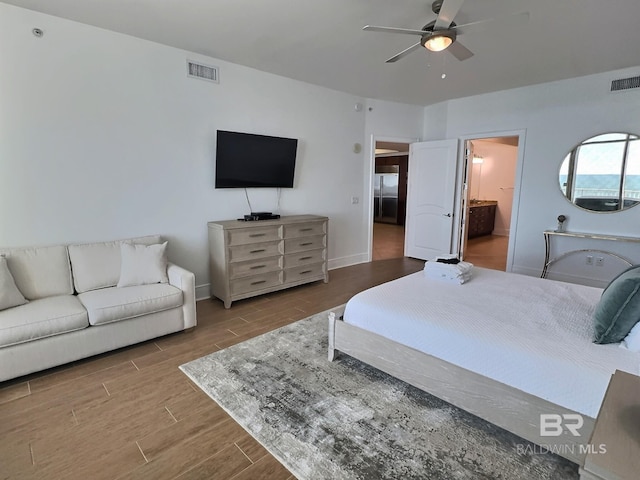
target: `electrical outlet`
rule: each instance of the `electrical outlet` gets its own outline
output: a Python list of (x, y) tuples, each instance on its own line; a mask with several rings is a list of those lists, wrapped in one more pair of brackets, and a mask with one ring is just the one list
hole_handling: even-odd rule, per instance
[(593, 256), (591, 255), (587, 255), (586, 258), (586, 265), (593, 265)]
[(596, 266), (600, 266), (600, 267), (604, 265), (604, 258), (602, 257), (597, 257), (596, 260)]

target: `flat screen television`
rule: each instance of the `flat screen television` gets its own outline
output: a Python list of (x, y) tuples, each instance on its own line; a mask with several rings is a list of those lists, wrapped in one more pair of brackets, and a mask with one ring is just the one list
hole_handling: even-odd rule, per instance
[(293, 187), (297, 147), (297, 139), (218, 130), (217, 135), (215, 179), (215, 188), (260, 188), (265, 187), (288, 188)]

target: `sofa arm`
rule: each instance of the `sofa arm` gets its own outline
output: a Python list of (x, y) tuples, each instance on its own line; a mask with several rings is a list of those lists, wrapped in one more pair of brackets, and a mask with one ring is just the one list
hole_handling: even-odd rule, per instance
[(191, 272), (179, 266), (169, 262), (167, 272), (169, 283), (183, 291), (183, 313), (185, 329), (195, 327), (197, 323), (196, 314), (195, 285), (195, 275)]

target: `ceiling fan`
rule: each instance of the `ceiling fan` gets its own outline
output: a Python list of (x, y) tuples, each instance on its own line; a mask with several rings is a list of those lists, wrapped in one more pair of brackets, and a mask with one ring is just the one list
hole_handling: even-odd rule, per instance
[[(401, 28), (366, 25), (362, 30), (415, 35), (421, 36), (420, 41), (402, 51), (388, 59), (385, 63), (394, 63), (422, 46), (431, 51), (437, 52), (447, 50), (461, 62), (475, 55), (457, 40), (457, 36), (472, 30), (475, 26), (496, 20), (494, 19), (481, 20), (462, 25), (458, 25), (453, 21), (465, 0), (435, 0), (432, 4), (432, 10), (438, 17), (427, 24), (420, 30)], [(520, 21), (528, 21), (528, 12), (510, 15), (510, 24)]]

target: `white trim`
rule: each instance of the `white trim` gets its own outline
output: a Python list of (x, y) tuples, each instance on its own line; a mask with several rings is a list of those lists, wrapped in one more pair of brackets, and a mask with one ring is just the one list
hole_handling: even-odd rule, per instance
[[(345, 267), (363, 263), (370, 261), (365, 253), (357, 254), (328, 260), (328, 269), (331, 270)], [(209, 283), (196, 286), (196, 301), (206, 300), (211, 298), (210, 289), (210, 284)]]
[[(368, 165), (365, 168), (365, 180), (368, 180), (368, 190), (365, 182), (364, 200), (367, 206), (363, 210), (366, 216), (364, 223), (367, 228), (367, 241), (366, 262), (372, 261), (373, 253), (373, 216), (374, 212), (373, 201), (374, 190), (375, 154), (375, 146), (377, 142), (403, 143), (410, 144), (420, 141), (420, 138), (402, 137), (392, 137), (376, 134), (372, 134), (370, 140), (370, 148)], [(400, 154), (393, 154), (394, 157)]]
[[(514, 179), (514, 190), (508, 247), (506, 270), (508, 272), (513, 271), (513, 264), (515, 253), (515, 242), (518, 224), (519, 210), (523, 169), (526, 135), (526, 129), (489, 132), (484, 132), (464, 135), (459, 138), (463, 145), (459, 150), (460, 165), (464, 162), (465, 148), (467, 141), (489, 138), (502, 137), (510, 137), (517, 136), (518, 139), (516, 171)], [(456, 204), (456, 210), (460, 214), (461, 204), (461, 192), (464, 186), (464, 178), (461, 178), (464, 168), (461, 167), (458, 173)], [(458, 245), (461, 226), (461, 215), (459, 214), (456, 224), (455, 239), (456, 245)]]
[(195, 287), (196, 293), (196, 301), (204, 300), (210, 298), (211, 298), (210, 289), (210, 285), (208, 282), (207, 284), (199, 285)]
[(370, 261), (365, 253), (358, 254), (347, 256), (339, 258), (329, 259), (328, 264), (328, 269), (331, 270), (367, 262)]

